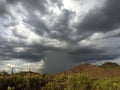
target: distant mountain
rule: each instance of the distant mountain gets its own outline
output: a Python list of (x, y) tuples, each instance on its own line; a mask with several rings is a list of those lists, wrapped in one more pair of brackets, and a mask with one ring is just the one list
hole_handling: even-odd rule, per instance
[(104, 68), (119, 68), (120, 66), (120, 65), (119, 65), (116, 63), (110, 62), (108, 62), (104, 64), (99, 66), (99, 67)]
[(119, 65), (115, 63), (108, 62), (104, 64), (99, 66), (94, 65), (90, 64), (81, 64), (77, 66), (70, 69), (66, 70), (63, 72), (61, 72), (67, 74), (71, 74), (78, 73), (85, 74), (92, 77), (113, 77), (120, 76), (120, 65)]

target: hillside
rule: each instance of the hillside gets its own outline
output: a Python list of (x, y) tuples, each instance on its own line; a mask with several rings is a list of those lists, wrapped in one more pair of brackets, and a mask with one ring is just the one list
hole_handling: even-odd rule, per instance
[(9, 74), (6, 72), (1, 72), (0, 77), (0, 90), (120, 90), (120, 65), (113, 63), (106, 63), (104, 64), (99, 66), (88, 64), (82, 64), (70, 69), (58, 74), (45, 74), (35, 73), (30, 71), (26, 72), (22, 72)]
[(81, 64), (77, 66), (70, 69), (66, 70), (63, 72), (62, 73), (68, 74), (79, 73), (87, 75), (93, 77), (115, 77), (120, 76), (120, 65), (119, 65), (115, 63), (108, 62), (104, 64), (99, 66), (94, 65), (90, 64)]

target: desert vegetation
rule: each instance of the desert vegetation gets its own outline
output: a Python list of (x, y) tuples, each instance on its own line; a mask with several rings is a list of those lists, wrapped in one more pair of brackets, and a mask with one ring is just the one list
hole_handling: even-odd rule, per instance
[[(71, 73), (67, 73), (70, 71), (66, 70), (68, 71), (62, 73), (56, 74), (43, 74), (35, 73), (28, 71), (30, 72), (22, 72), (9, 74), (6, 72), (1, 72), (0, 77), (0, 90), (120, 90), (120, 76), (112, 76), (106, 77), (108, 76), (101, 77), (100, 73), (98, 73), (98, 76), (94, 76), (94, 75), (90, 73), (90, 76), (89, 73), (81, 73), (77, 72)], [(99, 67), (105, 68), (109, 64)], [(80, 69), (80, 66), (79, 67)], [(77, 70), (78, 72), (78, 69)]]

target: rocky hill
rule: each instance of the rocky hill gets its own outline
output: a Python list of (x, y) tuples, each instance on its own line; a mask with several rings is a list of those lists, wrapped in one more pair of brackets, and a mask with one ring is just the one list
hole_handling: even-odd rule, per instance
[(70, 69), (66, 70), (63, 72), (61, 72), (67, 74), (71, 74), (78, 73), (85, 74), (92, 77), (115, 77), (120, 76), (120, 65), (119, 65), (115, 63), (108, 62), (104, 64), (99, 66), (94, 65), (90, 64), (81, 64), (77, 66)]

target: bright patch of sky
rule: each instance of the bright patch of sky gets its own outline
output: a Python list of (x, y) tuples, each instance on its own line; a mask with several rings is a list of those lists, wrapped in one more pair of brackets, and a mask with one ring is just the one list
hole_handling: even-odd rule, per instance
[(26, 71), (30, 71), (29, 70), (31, 71), (38, 72), (43, 72), (43, 69), (45, 65), (44, 60), (39, 60), (41, 61), (37, 62), (32, 63), (34, 62), (29, 62), (19, 59), (13, 59), (15, 60), (4, 61), (0, 61), (0, 72), (5, 71), (11, 73), (12, 68), (14, 72)]

